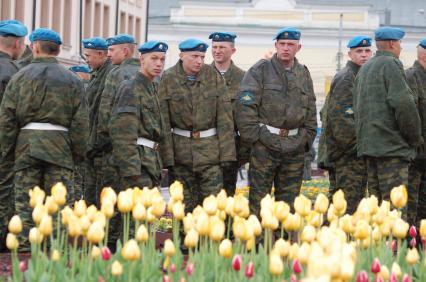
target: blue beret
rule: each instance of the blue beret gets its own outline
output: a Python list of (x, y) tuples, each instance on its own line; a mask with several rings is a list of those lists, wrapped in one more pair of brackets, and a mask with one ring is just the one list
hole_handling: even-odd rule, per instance
[(426, 38), (422, 39), (419, 43), (420, 46), (426, 49)]
[(33, 31), (29, 37), (29, 39), (31, 42), (38, 41), (50, 41), (55, 43), (59, 45), (63, 44), (62, 43), (61, 39), (58, 33), (50, 29), (44, 28), (38, 28)]
[(188, 39), (184, 41), (183, 41), (179, 44), (179, 48), (181, 52), (193, 51), (206, 52), (206, 51), (209, 46), (209, 45), (202, 41), (198, 39)]
[(100, 37), (94, 37), (92, 38), (87, 38), (82, 40), (82, 45), (83, 43), (84, 48), (89, 49), (103, 50), (107, 50), (108, 48), (107, 41), (104, 39)]
[(3, 20), (5, 21), (0, 21), (0, 36), (8, 36), (23, 37), (27, 35), (28, 33), (27, 28), (20, 22), (16, 20)]
[(108, 47), (109, 46), (129, 43), (132, 44), (136, 44), (134, 37), (130, 35), (126, 34), (119, 34), (115, 36), (107, 39), (106, 39)]
[(82, 64), (78, 65), (72, 66), (68, 69), (74, 72), (89, 73), (91, 72), (91, 70), (88, 66), (84, 64)]
[(148, 41), (141, 45), (138, 50), (142, 54), (153, 52), (165, 52), (168, 50), (168, 46), (166, 43), (158, 41)]
[(399, 40), (403, 38), (405, 34), (405, 33), (402, 29), (398, 28), (390, 27), (381, 27), (375, 31), (375, 40), (378, 41), (395, 40)]
[(297, 29), (293, 27), (286, 27), (284, 28), (279, 30), (276, 35), (273, 39), (276, 40), (284, 39), (291, 40), (299, 40), (301, 36), (301, 32)]
[(364, 47), (368, 47), (371, 46), (371, 42), (372, 40), (370, 37), (366, 36), (355, 36), (348, 42), (347, 47), (350, 48)]
[(209, 39), (212, 39), (213, 42), (234, 42), (237, 36), (235, 33), (229, 32), (214, 32), (210, 34)]

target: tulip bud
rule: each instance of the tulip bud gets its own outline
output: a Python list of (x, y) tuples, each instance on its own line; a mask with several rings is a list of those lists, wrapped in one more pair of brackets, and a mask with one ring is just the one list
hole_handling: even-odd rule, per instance
[(13, 233), (8, 233), (6, 239), (6, 245), (9, 250), (15, 250), (19, 247), (19, 243), (16, 237)]
[(123, 271), (123, 267), (119, 261), (115, 260), (112, 264), (111, 269), (111, 274), (114, 276), (119, 276), (121, 275)]
[(101, 192), (100, 199), (101, 206), (107, 198), (109, 200), (111, 201), (113, 205), (115, 205), (117, 201), (117, 196), (114, 190), (110, 187), (104, 187)]
[(172, 257), (175, 253), (176, 252), (174, 244), (170, 239), (167, 239), (164, 244), (164, 254), (169, 257)]
[(206, 213), (211, 216), (215, 215), (217, 210), (217, 201), (215, 196), (213, 195), (209, 195), (211, 196), (206, 197), (203, 202), (203, 207)]
[(33, 220), (36, 225), (39, 225), (43, 217), (48, 214), (47, 209), (44, 205), (40, 204), (37, 204), (33, 210), (32, 215)]
[(180, 201), (179, 201), (174, 204), (172, 209), (173, 215), (176, 220), (182, 221), (185, 216), (184, 208), (184, 204)]
[(383, 279), (384, 281), (388, 281), (390, 277), (390, 273), (389, 270), (386, 265), (383, 265), (381, 268), (380, 275)]
[(410, 276), (406, 273), (405, 273), (402, 279), (402, 282), (411, 282), (412, 280)]
[(316, 232), (314, 227), (309, 225), (306, 225), (303, 230), (301, 235), (301, 239), (303, 242), (307, 242), (309, 243), (315, 240), (316, 236)]
[(333, 196), (333, 204), (336, 214), (336, 215), (340, 216), (344, 214), (346, 210), (347, 206), (347, 203), (345, 199), (344, 194), (342, 190), (338, 190)]
[(170, 197), (175, 201), (183, 201), (184, 196), (183, 195), (183, 185), (179, 181), (175, 181), (170, 185), (169, 189)]
[(114, 205), (112, 201), (107, 198), (105, 198), (105, 199), (102, 203), (101, 207), (101, 211), (105, 216), (108, 220), (109, 219), (113, 216), (114, 212)]
[(367, 272), (364, 270), (363, 270), (358, 273), (356, 278), (356, 282), (369, 282), (369, 280)]
[(176, 271), (176, 266), (173, 262), (170, 266), (170, 271), (171, 273), (175, 273)]
[(112, 255), (110, 249), (106, 246), (105, 246), (101, 248), (101, 252), (102, 258), (105, 262), (106, 261), (110, 259)]
[(196, 247), (198, 243), (199, 237), (198, 233), (194, 229), (190, 229), (192, 230), (189, 230), (185, 237), (184, 241), (184, 245), (188, 248), (192, 248)]
[(412, 225), (409, 230), (409, 234), (411, 238), (415, 238), (417, 235), (417, 231), (415, 226), (413, 225)]
[(196, 222), (196, 229), (200, 236), (207, 236), (209, 233), (209, 222), (210, 220), (207, 214), (203, 211), (199, 216)]
[(410, 225), (400, 218), (398, 218), (394, 223), (392, 230), (392, 234), (397, 238), (400, 239), (404, 239), (406, 236)]
[(30, 202), (30, 204), (31, 208), (35, 208), (38, 205), (42, 205), (45, 197), (45, 193), (44, 190), (41, 190), (40, 187), (36, 186), (34, 188), (29, 190)]
[(235, 255), (233, 258), (232, 262), (232, 266), (235, 271), (239, 271), (241, 267), (242, 259), (243, 258), (239, 255)]
[(122, 213), (128, 213), (131, 211), (132, 211), (133, 206), (133, 202), (131, 190), (127, 190), (119, 192), (117, 200), (117, 206), (118, 210)]
[(414, 249), (409, 249), (406, 256), (406, 260), (409, 265), (414, 265), (418, 262), (419, 258), (419, 256), (418, 252), (416, 248), (412, 248)]
[(397, 278), (401, 277), (402, 274), (401, 269), (398, 263), (396, 262), (395, 261), (392, 265), (391, 270), (392, 274), (395, 274)]
[(391, 201), (394, 207), (395, 207), (398, 209), (399, 209), (403, 208), (406, 204), (408, 199), (408, 194), (405, 185), (400, 185), (400, 186), (393, 188), (390, 195)]
[(169, 276), (168, 275), (164, 275), (163, 278), (162, 282), (171, 282), (171, 280)]
[(279, 202), (275, 202), (273, 212), (274, 216), (281, 222), (285, 220), (288, 216), (290, 212), (290, 206), (286, 203), (282, 201), (277, 201)]
[(298, 259), (294, 259), (292, 265), (292, 269), (295, 274), (300, 274), (302, 271), (302, 266), (299, 260)]
[(249, 279), (253, 277), (254, 273), (254, 264), (251, 260), (247, 265), (245, 269), (245, 276)]
[(417, 243), (416, 238), (413, 238), (411, 239), (409, 244), (411, 248), (416, 248)]
[(19, 234), (22, 230), (22, 222), (19, 216), (20, 215), (14, 215), (10, 220), (8, 226), (9, 233), (10, 232), (14, 234)]
[(398, 282), (398, 278), (395, 273), (392, 273), (390, 277), (390, 278), (389, 282)]
[(221, 190), (217, 196), (216, 197), (217, 207), (220, 211), (224, 211), (226, 207), (227, 201), (227, 195), (225, 190), (223, 189), (221, 189)]
[(132, 214), (133, 218), (137, 221), (141, 221), (145, 220), (146, 216), (146, 210), (144, 205), (138, 202), (138, 203), (135, 204), (132, 210)]
[(55, 249), (52, 251), (51, 260), (56, 262), (60, 260), (60, 254), (58, 250)]
[(19, 264), (19, 271), (21, 272), (25, 272), (27, 270), (28, 266), (28, 265), (27, 261), (21, 261)]
[(253, 231), (253, 235), (257, 237), (257, 236), (261, 235), (262, 231), (262, 228), (260, 223), (258, 219), (255, 215), (250, 215), (248, 219), (247, 220), (249, 224), (250, 224)]
[(311, 201), (302, 194), (301, 194), (295, 198), (294, 204), (294, 208), (296, 212), (297, 213), (302, 217), (304, 217), (308, 215), (311, 209)]
[(371, 268), (371, 272), (375, 274), (379, 273), (381, 269), (381, 267), (380, 262), (378, 258), (375, 258), (372, 263)]
[(99, 222), (95, 222), (90, 225), (90, 226), (87, 233), (87, 239), (93, 244), (97, 244), (101, 242), (104, 238), (105, 234), (104, 228), (102, 226)]
[(66, 202), (67, 190), (63, 183), (62, 182), (58, 182), (52, 187), (51, 192), (52, 197), (55, 202), (58, 206), (61, 206), (65, 204)]
[(94, 259), (99, 258), (97, 257), (101, 256), (101, 249), (97, 246), (93, 246), (91, 252), (91, 257)]
[(290, 282), (298, 282), (297, 276), (294, 274), (293, 273), (290, 277)]
[(136, 235), (135, 237), (138, 242), (146, 242), (148, 240), (149, 236), (147, 228), (146, 229), (145, 225), (140, 225), (137, 230)]
[(124, 259), (128, 261), (135, 261), (139, 259), (141, 254), (140, 251), (139, 247), (136, 241), (137, 240), (131, 239), (125, 243), (121, 251), (121, 254)]
[(69, 219), (68, 226), (68, 232), (70, 237), (77, 237), (81, 235), (82, 233), (82, 229), (80, 224), (79, 223), (79, 219), (75, 215), (71, 215)]
[(194, 270), (194, 265), (193, 263), (189, 263), (188, 265), (187, 263), (186, 271), (189, 277), (191, 277)]
[(78, 200), (80, 201), (76, 201), (74, 207), (74, 212), (76, 216), (80, 217), (84, 215), (85, 215), (87, 208), (86, 202), (83, 200)]
[(291, 246), (289, 242), (284, 240), (283, 238), (279, 238), (276, 242), (275, 240), (274, 248), (273, 249), (277, 251), (282, 258), (283, 256), (283, 258), (287, 256), (289, 252), (290, 246)]
[(367, 221), (366, 221), (362, 219), (357, 222), (355, 229), (354, 237), (359, 240), (363, 240), (369, 237), (370, 233), (370, 227)]
[(284, 268), (283, 262), (280, 257), (277, 253), (272, 252), (269, 257), (269, 269), (270, 273), (274, 276), (279, 276), (283, 272)]
[(315, 211), (316, 211), (321, 214), (325, 214), (327, 212), (329, 204), (329, 200), (328, 199), (323, 193), (319, 193), (316, 199), (314, 207)]
[(164, 215), (166, 208), (166, 204), (162, 196), (160, 195), (161, 196), (156, 196), (152, 201), (152, 213), (155, 217), (159, 218), (163, 215)]
[(219, 246), (219, 253), (222, 257), (226, 258), (230, 258), (231, 257), (233, 252), (232, 247), (232, 242), (228, 239), (223, 239)]
[(48, 237), (52, 233), (53, 229), (52, 217), (48, 215), (44, 215), (42, 219), (39, 226), (39, 229), (43, 236)]
[(31, 243), (32, 244), (41, 244), (41, 241), (42, 243), (44, 237), (43, 236), (40, 231), (37, 227), (34, 227), (30, 229), (29, 236), (29, 240)]
[(421, 237), (425, 239), (426, 239), (426, 219), (422, 219), (424, 220), (421, 220), (420, 224), (420, 228), (419, 232)]

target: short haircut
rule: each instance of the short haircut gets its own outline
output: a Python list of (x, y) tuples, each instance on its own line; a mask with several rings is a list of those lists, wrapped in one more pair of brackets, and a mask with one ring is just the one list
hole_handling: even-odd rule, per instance
[(16, 41), (24, 41), (24, 37), (6, 36), (0, 36), (0, 45), (6, 48), (10, 48), (14, 46), (16, 43)]
[(50, 41), (38, 41), (40, 44), (40, 48), (41, 52), (48, 55), (52, 55), (56, 56), (59, 54), (60, 50), (60, 45)]

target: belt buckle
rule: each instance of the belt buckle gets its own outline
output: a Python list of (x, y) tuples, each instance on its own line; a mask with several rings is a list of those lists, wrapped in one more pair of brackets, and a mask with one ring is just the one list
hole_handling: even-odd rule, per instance
[(279, 136), (283, 137), (287, 137), (289, 132), (287, 129), (280, 129), (279, 132)]
[(200, 131), (192, 131), (191, 133), (191, 137), (195, 139), (199, 139), (200, 137)]

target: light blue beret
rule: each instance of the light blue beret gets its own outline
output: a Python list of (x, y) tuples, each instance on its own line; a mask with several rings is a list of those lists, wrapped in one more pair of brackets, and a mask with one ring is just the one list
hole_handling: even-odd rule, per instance
[(292, 27), (286, 27), (279, 30), (276, 35), (273, 39), (276, 40), (284, 39), (289, 40), (299, 40), (301, 36), (301, 32), (296, 28)]
[(366, 36), (356, 36), (351, 39), (350, 40), (347, 45), (348, 48), (366, 47), (367, 47), (371, 46), (371, 42), (372, 40), (370, 37)]
[(85, 73), (90, 73), (91, 71), (91, 70), (88, 66), (84, 64), (82, 64), (78, 65), (72, 66), (68, 69), (76, 73), (78, 72)]
[(209, 35), (209, 39), (212, 39), (213, 42), (234, 42), (237, 36), (235, 33), (231, 32), (214, 32)]
[(15, 20), (2, 20), (4, 21), (0, 21), (0, 36), (6, 36), (23, 37), (27, 35), (28, 31), (26, 27), (19, 21)]
[(116, 45), (121, 44), (125, 44), (127, 43), (132, 44), (136, 44), (134, 37), (130, 35), (126, 34), (119, 34), (115, 36), (107, 39), (106, 39), (108, 46)]
[(168, 50), (168, 46), (166, 43), (158, 41), (148, 41), (141, 45), (138, 49), (141, 54), (143, 54), (153, 52), (165, 52)]
[(208, 44), (198, 39), (188, 39), (184, 41), (183, 41), (179, 44), (179, 48), (181, 52), (193, 51), (206, 52), (206, 51), (209, 46)]
[(33, 31), (29, 37), (29, 39), (31, 42), (40, 41), (48, 41), (53, 42), (59, 45), (63, 44), (62, 43), (61, 39), (58, 33), (50, 29), (44, 28), (38, 28)]
[(87, 38), (82, 40), (82, 41), (84, 48), (89, 49), (103, 50), (107, 50), (108, 48), (107, 41), (104, 39), (100, 37), (95, 37), (91, 38)]
[(389, 27), (381, 27), (375, 31), (375, 40), (378, 41), (394, 40), (398, 40), (402, 39), (405, 35), (405, 31), (399, 28)]
[(419, 43), (420, 46), (426, 49), (426, 38), (422, 39)]

